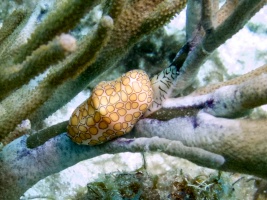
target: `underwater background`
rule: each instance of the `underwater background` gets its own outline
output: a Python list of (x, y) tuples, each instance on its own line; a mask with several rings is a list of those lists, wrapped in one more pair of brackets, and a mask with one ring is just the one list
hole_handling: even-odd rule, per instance
[[(83, 159), (68, 156), (59, 159), (55, 151), (55, 159), (48, 160), (45, 166), (53, 168), (53, 163), (56, 159), (63, 163), (68, 159), (77, 159), (76, 164), (70, 167), (68, 163), (57, 173), (42, 175), (44, 177), (25, 192), (19, 199), (25, 200), (30, 199), (53, 199), (57, 200), (74, 199), (224, 199), (266, 199), (267, 181), (258, 177), (235, 172), (225, 172), (199, 166), (187, 160), (168, 155), (159, 151), (150, 151), (139, 153), (129, 153), (126, 149), (124, 153), (111, 152), (102, 152), (101, 149), (96, 148), (100, 153), (87, 160), (85, 155)], [(131, 38), (122, 50), (128, 53), (123, 53), (116, 48), (122, 48), (123, 42), (114, 45), (106, 41), (103, 48), (109, 45), (106, 51), (99, 49), (94, 60), (85, 61), (89, 54), (95, 52), (87, 52), (87, 56), (81, 57), (81, 62), (87, 66), (89, 62), (96, 63), (96, 68), (92, 67), (92, 81), (83, 82), (84, 77), (80, 80), (86, 87), (75, 95), (70, 86), (64, 90), (64, 95), (59, 92), (54, 103), (62, 106), (55, 113), (49, 105), (33, 110), (29, 109), (22, 122), (13, 132), (6, 137), (1, 137), (1, 151), (12, 152), (8, 158), (1, 155), (1, 165), (7, 159), (15, 159), (11, 144), (19, 147), (25, 143), (26, 139), (21, 139), (26, 132), (26, 138), (32, 132), (47, 128), (69, 119), (73, 110), (88, 98), (96, 84), (104, 80), (108, 81), (113, 80), (130, 70), (139, 68), (147, 72), (150, 77), (168, 66), (186, 40), (186, 1), (181, 1), (180, 13), (163, 21), (165, 25), (159, 26), (144, 33), (132, 33), (135, 37)], [(265, 65), (267, 60), (267, 25), (267, 9), (266, 4), (246, 23), (242, 29), (213, 52), (203, 64), (189, 87), (184, 90), (182, 96), (189, 94), (198, 88), (234, 78)], [(27, 25), (23, 24), (24, 29), (19, 29), (23, 37), (18, 37), (19, 33), (13, 38), (9, 38), (6, 44), (0, 44), (9, 50), (6, 56), (1, 49), (1, 58), (7, 63), (11, 63), (9, 53), (16, 54), (21, 45), (25, 43), (38, 25), (45, 21), (48, 14), (60, 6), (60, 2), (52, 0), (40, 1), (3, 1), (0, 5), (1, 27), (5, 25), (4, 20), (14, 10), (26, 7), (34, 14), (28, 14)], [(49, 75), (50, 71), (56, 74), (63, 74), (48, 84), (47, 91), (54, 90), (56, 84), (60, 84), (66, 80), (74, 80), (87, 69), (75, 71), (75, 67), (63, 71), (65, 58), (71, 57), (76, 50), (72, 50), (71, 48), (59, 56), (56, 61), (51, 61), (51, 67), (36, 73), (28, 82), (19, 84), (23, 88), (30, 88), (28, 97)], [(79, 41), (87, 37), (93, 40), (92, 32), (96, 32), (99, 23), (110, 5), (102, 6), (97, 2), (89, 8), (90, 12), (85, 11), (76, 25), (64, 31)], [(244, 117), (253, 120), (266, 119), (266, 105), (255, 108)], [(65, 105), (61, 101), (70, 90), (70, 96), (75, 96)], [(6, 110), (5, 101), (0, 107), (1, 116), (8, 116)], [(18, 148), (18, 155), (27, 156), (32, 153), (28, 149), (24, 151)], [(19, 88), (15, 85), (11, 91), (1, 96), (3, 100)], [(116, 68), (102, 67), (102, 62), (109, 64), (115, 64)], [(1, 120), (7, 122), (3, 129), (3, 134), (8, 131), (9, 121)], [(3, 178), (0, 183), (0, 189), (7, 187)], [(39, 104), (52, 104), (48, 99)], [(31, 166), (29, 169), (39, 171), (38, 167)], [(124, 55), (115, 58), (108, 54)], [(22, 56), (18, 52), (18, 57), (14, 57), (14, 62)], [(26, 103), (21, 105), (20, 110), (25, 105), (25, 111), (28, 104)], [(49, 110), (42, 117), (43, 109)], [(14, 72), (20, 71), (20, 67), (14, 68)], [(9, 44), (14, 44), (14, 48), (8, 48)], [(15, 199), (6, 195), (4, 199)], [(27, 163), (22, 168), (27, 171)], [(30, 55), (25, 55), (24, 59), (28, 59)], [(4, 92), (4, 83), (0, 89)], [(65, 151), (72, 151), (72, 146)], [(36, 93), (42, 96), (47, 96), (42, 93)], [(114, 1), (106, 1), (113, 5)], [(222, 6), (224, 1), (219, 1)], [(95, 44), (92, 49), (97, 48)], [(33, 105), (38, 103), (32, 101)], [(15, 138), (19, 138), (11, 143)], [(19, 167), (15, 171), (20, 171)], [(23, 179), (20, 184), (24, 184)], [(99, 59), (100, 54), (103, 58)]]

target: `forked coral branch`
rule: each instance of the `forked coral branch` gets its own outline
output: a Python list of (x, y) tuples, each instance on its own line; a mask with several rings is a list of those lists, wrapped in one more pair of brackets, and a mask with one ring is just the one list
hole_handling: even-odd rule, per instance
[[(173, 94), (174, 98), (162, 95), (168, 99), (162, 99), (162, 108), (144, 118), (140, 118), (131, 132), (120, 138), (95, 146), (78, 145), (71, 141), (64, 130), (68, 122), (63, 122), (43, 130), (31, 136), (24, 135), (5, 146), (0, 152), (0, 199), (17, 199), (36, 182), (52, 174), (56, 173), (81, 161), (108, 153), (158, 151), (171, 155), (187, 159), (199, 165), (220, 170), (248, 173), (263, 178), (267, 178), (266, 140), (267, 135), (266, 120), (254, 120), (238, 117), (245, 116), (252, 109), (267, 103), (266, 81), (266, 65), (250, 73), (225, 82), (199, 89), (185, 97), (181, 97), (186, 88), (191, 85), (200, 67), (211, 53), (244, 26), (244, 25), (267, 1), (257, 0), (227, 1), (219, 10), (218, 1), (189, 1), (187, 9), (187, 43), (191, 49), (189, 53), (175, 77), (177, 85)], [(103, 14), (93, 33), (89, 33), (77, 42), (77, 49), (68, 55), (58, 56), (62, 61), (53, 66), (49, 66), (46, 73), (37, 86), (32, 87), (19, 85), (17, 90), (8, 89), (0, 103), (0, 139), (4, 138), (22, 119), (29, 118), (34, 125), (48, 116), (70, 100), (90, 83), (96, 76), (115, 65), (135, 43), (167, 22), (186, 5), (186, 1), (180, 0), (141, 0), (125, 1), (108, 0), (101, 2)], [(40, 48), (51, 40), (57, 40), (57, 34), (61, 34), (60, 15), (64, 16), (63, 20), (68, 20), (68, 14), (59, 12), (59, 17), (56, 21), (53, 17), (57, 16), (56, 9), (45, 17), (42, 25), (34, 27), (38, 33), (43, 33), (47, 24), (52, 25), (55, 20), (55, 30), (50, 26), (52, 35), (39, 39), (39, 35), (34, 32), (28, 44), (20, 44), (14, 48), (6, 48), (7, 52), (1, 51), (0, 58), (4, 60), (0, 68), (13, 69), (30, 60), (31, 56), (38, 55)], [(68, 1), (84, 11), (78, 18), (74, 17), (63, 33), (73, 28), (84, 14), (96, 5), (94, 0), (86, 9), (80, 1)], [(37, 14), (20, 18), (14, 13), (14, 24), (20, 24), (16, 31), (20, 32), (24, 26), (23, 19), (39, 19)], [(88, 106), (100, 111), (100, 107), (95, 105), (105, 104), (106, 100), (100, 95)], [(82, 121), (82, 115), (77, 111), (79, 119), (74, 118), (72, 125), (80, 135), (84, 127), (74, 126), (78, 122)], [(54, 3), (59, 8), (69, 8), (65, 1)], [(3, 36), (3, 45), (7, 44), (16, 34), (9, 37)], [(22, 51), (9, 60), (9, 56), (17, 50)], [(96, 128), (102, 129), (112, 117)], [(72, 6), (70, 10), (74, 16), (76, 11)], [(120, 81), (127, 86), (128, 79)], [(198, 11), (195, 17), (191, 16), (194, 11)], [(170, 73), (163, 70), (162, 76)], [(123, 128), (123, 120), (119, 127)], [(15, 30), (11, 26), (8, 30)], [(93, 120), (88, 122), (99, 123)]]

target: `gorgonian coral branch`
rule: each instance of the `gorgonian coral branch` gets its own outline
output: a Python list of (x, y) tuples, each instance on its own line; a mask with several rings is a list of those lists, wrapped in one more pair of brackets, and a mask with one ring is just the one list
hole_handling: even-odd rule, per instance
[[(249, 80), (237, 84), (232, 81), (232, 84), (224, 86), (203, 95), (189, 95), (184, 97), (168, 99), (163, 102), (163, 108), (148, 117), (159, 119), (166, 120), (176, 117), (174, 116), (189, 115), (194, 115), (197, 111), (203, 110), (208, 113), (212, 114), (213, 116), (231, 118), (239, 117), (248, 113), (252, 109), (257, 107), (263, 105), (267, 104), (266, 88), (267, 88), (266, 84), (267, 77), (265, 74), (261, 74), (261, 75), (254, 77)], [(246, 74), (244, 77), (248, 77)], [(240, 80), (242, 80), (240, 76)]]
[(255, 175), (263, 178), (267, 178), (267, 170), (266, 172), (267, 161), (265, 156), (266, 152), (266, 125), (265, 127), (266, 120), (249, 120), (245, 119), (235, 120), (231, 119), (217, 118), (205, 113), (201, 112), (199, 114), (193, 117), (180, 117), (167, 121), (161, 121), (149, 119), (145, 119), (141, 120), (137, 123), (135, 131), (136, 131), (135, 137), (151, 137), (156, 136), (173, 140), (181, 141), (185, 146), (202, 148), (204, 150), (218, 154), (224, 157), (225, 161), (222, 166), (216, 168), (221, 170), (241, 172)]
[(148, 34), (170, 21), (171, 18), (182, 10), (186, 4), (186, 1), (173, 1), (169, 4), (167, 0), (162, 0), (153, 2), (149, 1), (135, 1), (127, 2), (123, 7), (122, 13), (117, 15), (116, 18), (111, 36), (106, 46), (102, 50), (94, 63), (90, 64), (85, 71), (73, 80), (67, 81), (56, 90), (55, 94), (46, 101), (38, 110), (31, 114), (30, 119), (33, 125), (34, 124), (41, 121), (50, 115), (70, 100), (81, 91), (100, 74), (109, 69), (114, 68), (117, 61), (123, 57), (134, 44)]
[[(5, 147), (0, 154), (0, 197), (2, 198), (17, 199), (30, 187), (35, 183), (40, 180), (51, 174), (56, 173), (80, 161), (102, 155), (108, 152), (113, 154), (123, 152), (141, 152), (149, 150), (161, 150), (167, 154), (189, 158), (190, 160), (199, 164), (209, 163), (209, 167), (216, 167), (221, 166), (224, 162), (224, 157), (203, 150), (198, 148), (192, 148), (184, 146), (181, 142), (157, 138), (118, 139), (108, 143), (98, 146), (91, 147), (85, 146), (80, 146), (72, 142), (64, 133), (46, 142), (44, 145), (34, 149), (30, 149), (26, 148), (26, 136), (21, 137), (10, 144), (8, 148)], [(21, 171), (16, 169), (21, 168)]]
[(0, 87), (3, 88), (3, 92), (0, 95), (0, 99), (2, 99), (16, 89), (17, 89), (22, 85), (27, 84), (34, 76), (38, 75), (48, 69), (50, 65), (55, 64), (64, 59), (67, 55), (76, 50), (76, 39), (70, 35), (66, 34), (61, 34), (63, 35), (57, 37), (46, 45), (42, 45), (29, 56), (26, 59), (23, 63), (12, 66), (4, 67), (0, 75)]
[(185, 89), (191, 85), (195, 77), (199, 70), (199, 68), (204, 62), (210, 54), (212, 52), (241, 29), (248, 20), (264, 5), (262, 0), (251, 1), (247, 0), (242, 0), (237, 6), (232, 14), (221, 23), (214, 31), (207, 33), (203, 39), (198, 42), (196, 46), (191, 53), (190, 53), (181, 70), (181, 75), (177, 83), (177, 86), (174, 94), (181, 94)]
[[(15, 93), (12, 94), (2, 101), (0, 105), (5, 111), (12, 110), (12, 112), (2, 112), (2, 119), (0, 123), (0, 127), (2, 128), (1, 136), (0, 138), (4, 137), (10, 131), (15, 128), (16, 124), (26, 118), (48, 99), (54, 92), (58, 86), (62, 84), (67, 79), (74, 77), (81, 71), (85, 70), (86, 64), (88, 62), (93, 62), (95, 59), (99, 51), (106, 43), (107, 39), (111, 33), (113, 26), (112, 18), (104, 17), (93, 37), (87, 40), (82, 44), (84, 48), (78, 49), (76, 53), (72, 55), (65, 60), (62, 65), (62, 63), (49, 69), (49, 73), (33, 90), (25, 88), (19, 90)], [(91, 55), (90, 59), (86, 58), (89, 53)], [(15, 101), (19, 102), (12, 107), (12, 103), (17, 102)], [(77, 62), (78, 59), (81, 62)], [(65, 62), (69, 62), (66, 65)]]
[(27, 15), (27, 11), (22, 9), (18, 9), (18, 10), (13, 11), (9, 17), (3, 22), (3, 25), (0, 30), (0, 45), (9, 35), (13, 33), (13, 32), (23, 21), (26, 17)]

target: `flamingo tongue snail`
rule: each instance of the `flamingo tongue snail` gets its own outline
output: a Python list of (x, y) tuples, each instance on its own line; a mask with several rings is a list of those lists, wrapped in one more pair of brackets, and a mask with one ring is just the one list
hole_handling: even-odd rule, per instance
[(76, 108), (71, 117), (67, 128), (68, 134), (74, 142), (79, 144), (94, 145), (100, 144), (119, 136), (123, 135), (131, 130), (135, 124), (151, 104), (153, 97), (153, 93), (150, 80), (146, 73), (141, 70), (132, 70), (123, 75), (119, 78), (113, 81), (99, 83), (93, 91), (91, 97)]
[(159, 109), (160, 109), (162, 103), (170, 94), (179, 74), (177, 64), (181, 65), (181, 63), (174, 61), (170, 66), (154, 77), (150, 81), (148, 76), (143, 70), (134, 70), (130, 71), (113, 81), (99, 83), (92, 92), (92, 95), (85, 101), (75, 109), (70, 118), (67, 128), (67, 132), (70, 138), (75, 142), (79, 144), (90, 145), (97, 145), (123, 135), (131, 131), (136, 122), (143, 116), (147, 116)]

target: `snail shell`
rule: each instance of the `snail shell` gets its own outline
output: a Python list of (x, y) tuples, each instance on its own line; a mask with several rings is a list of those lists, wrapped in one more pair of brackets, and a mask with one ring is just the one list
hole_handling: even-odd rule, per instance
[(100, 144), (127, 133), (131, 130), (140, 117), (144, 114), (152, 102), (153, 98), (153, 92), (149, 78), (145, 72), (141, 70), (132, 70), (123, 75), (119, 78), (113, 81), (99, 83), (93, 91), (91, 96), (74, 110), (70, 119), (67, 129), (68, 134), (71, 139), (78, 144), (93, 145)]

